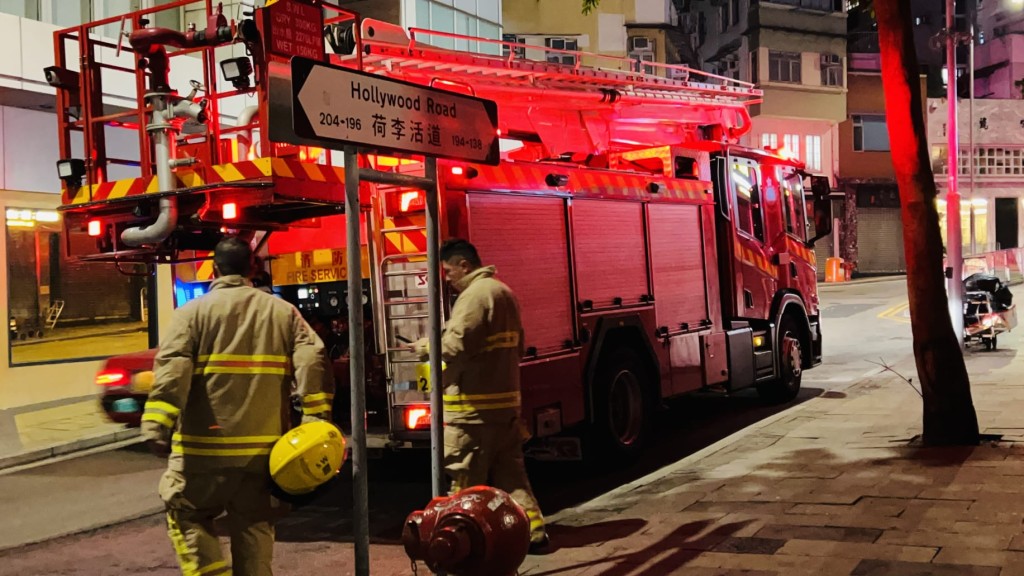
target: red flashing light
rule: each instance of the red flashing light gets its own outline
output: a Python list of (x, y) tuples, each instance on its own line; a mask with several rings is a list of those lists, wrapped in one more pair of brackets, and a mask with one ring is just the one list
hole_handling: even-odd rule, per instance
[(402, 193), (400, 200), (400, 210), (403, 212), (409, 211), (410, 207), (413, 203), (417, 201), (419, 193), (415, 191), (410, 192), (406, 192)]
[(99, 220), (88, 220), (87, 230), (89, 237), (98, 237), (102, 235), (102, 222)]
[(225, 220), (231, 220), (236, 219), (238, 215), (237, 208), (237, 204), (234, 202), (227, 202), (222, 205), (222, 215)]
[(107, 387), (127, 386), (130, 381), (130, 376), (128, 372), (122, 369), (104, 369), (97, 373), (95, 379), (95, 383), (100, 386)]
[(409, 407), (405, 409), (405, 421), (407, 429), (412, 430), (429, 429), (430, 425), (430, 411), (429, 407)]

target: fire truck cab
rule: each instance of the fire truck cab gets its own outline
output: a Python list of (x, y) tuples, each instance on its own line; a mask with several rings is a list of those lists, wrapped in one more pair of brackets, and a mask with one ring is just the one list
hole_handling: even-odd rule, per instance
[[(194, 3), (181, 1), (55, 33), (57, 87), (68, 247), (78, 257), (110, 265), (202, 262), (225, 233), (250, 239), (268, 263), (275, 293), (296, 305), (326, 341), (339, 385), (334, 410), (344, 426), (348, 416), (348, 330), (366, 333), (368, 424), (376, 448), (426, 445), (429, 425), (428, 383), (417, 372), (418, 361), (404, 345), (427, 333), (424, 191), (400, 186), (361, 184), (359, 206), (345, 205), (345, 169), (330, 150), (274, 142), (268, 128), (273, 114), (282, 114), (271, 96), (278, 81), (288, 88), (288, 60), (298, 55), (409, 82), (494, 100), (498, 105), (502, 160), (495, 166), (439, 159), (437, 166), (442, 238), (468, 238), (519, 297), (527, 350), (522, 361), (522, 417), (548, 457), (575, 457), (578, 443), (555, 441), (586, 426), (596, 440), (620, 455), (635, 454), (651, 438), (653, 409), (662, 399), (697, 391), (731, 392), (752, 387), (773, 401), (791, 400), (799, 391), (802, 371), (821, 363), (821, 341), (813, 243), (830, 231), (828, 182), (805, 173), (803, 165), (774, 151), (745, 148), (738, 143), (751, 126), (748, 107), (761, 101), (761, 91), (749, 84), (684, 68), (571, 51), (575, 64), (530, 61), (501, 41), (396, 26), (359, 17), (325, 0), (279, 0), (233, 21), (206, 0), (207, 19), (183, 32), (148, 25), (157, 13)], [(346, 326), (345, 210), (360, 210), (365, 327)], [(424, 176), (423, 158), (365, 149), (358, 155), (359, 167)], [(138, 89), (135, 109), (111, 109), (101, 90), (110, 75), (129, 76)], [(135, 131), (140, 146), (137, 158), (108, 157), (105, 142), (110, 130)], [(93, 29), (117, 22), (124, 28), (128, 43), (98, 40)], [(189, 96), (180, 96), (170, 71), (195, 70)], [(108, 177), (114, 165), (134, 167), (138, 175), (114, 181)], [(470, 49), (441, 49), (430, 43), (438, 35)], [(84, 141), (87, 158), (73, 158), (75, 138)], [(395, 122), (388, 117), (388, 129), (413, 129)], [(582, 65), (584, 57), (601, 61), (592, 67)], [(305, 30), (325, 31), (310, 41)]]

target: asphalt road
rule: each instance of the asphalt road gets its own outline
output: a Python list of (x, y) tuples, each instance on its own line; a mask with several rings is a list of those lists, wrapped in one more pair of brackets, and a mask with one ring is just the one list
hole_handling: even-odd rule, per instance
[[(175, 563), (166, 537), (155, 489), (163, 463), (135, 447), (86, 456), (0, 474), (0, 500), (8, 520), (0, 525), (0, 562), (0, 574), (176, 574)], [(729, 397), (697, 396), (674, 401), (658, 415), (658, 442), (635, 463), (601, 468), (572, 463), (530, 463), (530, 474), (543, 509), (548, 513), (591, 499), (613, 488), (654, 471), (791, 406), (767, 406), (752, 392)], [(826, 393), (837, 394), (857, 381), (883, 369), (878, 364), (896, 365), (911, 357), (910, 325), (905, 315), (905, 282), (900, 279), (873, 283), (824, 286), (821, 292), (826, 364), (804, 373), (804, 387), (796, 403)], [(429, 461), (426, 455), (401, 455), (370, 463), (371, 530), (375, 541), (395, 541), (404, 517), (430, 500)], [(345, 470), (329, 491), (311, 503), (300, 506), (277, 527), (278, 558), (297, 558), (316, 554), (316, 543), (349, 540), (351, 493)], [(66, 537), (60, 536), (122, 521), (118, 525)]]

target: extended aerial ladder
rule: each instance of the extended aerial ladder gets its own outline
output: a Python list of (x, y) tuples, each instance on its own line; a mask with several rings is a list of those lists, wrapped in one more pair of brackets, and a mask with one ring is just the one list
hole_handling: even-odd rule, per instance
[[(251, 234), (285, 229), (291, 223), (340, 212), (343, 172), (329, 151), (271, 142), (266, 129), (274, 109), (270, 96), (269, 67), (285, 65), (291, 55), (282, 52), (282, 33), (270, 23), (285, 8), (313, 6), (309, 1), (287, 0), (244, 14), (240, 21), (229, 20), (214, 1), (180, 1), (55, 32), (56, 65), (46, 75), (57, 89), (63, 204), (68, 230), (95, 236), (98, 248), (79, 257), (118, 262), (176, 262), (204, 256), (225, 228)], [(649, 142), (697, 140), (734, 141), (750, 128), (748, 107), (761, 101), (761, 91), (746, 83), (677, 66), (631, 60), (573, 51), (547, 50), (572, 55), (574, 65), (520, 59), (513, 43), (417, 29), (406, 31), (394, 25), (364, 19), (329, 2), (321, 3), (336, 16), (317, 22), (341, 54), (318, 53), (307, 43), (305, 52), (354, 69), (498, 101), (500, 134), (525, 145), (506, 158), (525, 160), (556, 159), (597, 164), (611, 152), (645, 148)], [(148, 25), (168, 13), (196, 4), (206, 6), (206, 21), (181, 32)], [(429, 44), (440, 39), (474, 43), (478, 52), (441, 49)], [(111, 151), (111, 143), (135, 131), (138, 152)], [(108, 94), (107, 87), (134, 85), (134, 102)], [(99, 33), (113, 25), (122, 29), (128, 40), (108, 41)], [(319, 10), (299, 11), (292, 18), (323, 18)], [(598, 61), (598, 67), (581, 66), (584, 57)], [(180, 97), (179, 88), (193, 93)]]

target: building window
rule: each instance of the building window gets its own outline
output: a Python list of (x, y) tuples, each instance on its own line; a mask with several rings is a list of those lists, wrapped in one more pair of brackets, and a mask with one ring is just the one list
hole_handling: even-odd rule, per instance
[(732, 25), (737, 25), (739, 22), (740, 4), (740, 0), (731, 0), (730, 8), (731, 22)]
[(645, 74), (654, 74), (654, 66), (644, 66), (640, 63), (647, 62), (655, 62), (655, 43), (652, 38), (640, 36), (629, 37), (629, 57), (638, 62), (636, 69)]
[[(8, 207), (5, 214), (7, 250), (8, 286), (7, 301), (11, 365), (68, 361), (148, 349), (148, 333), (145, 304), (146, 277), (122, 275), (114, 266), (80, 262), (69, 258), (63, 249), (66, 240), (60, 214), (55, 211)], [(71, 236), (71, 248), (75, 254), (95, 249), (95, 239), (82, 233)]]
[(821, 136), (809, 135), (805, 137), (805, 156), (804, 160), (807, 168), (812, 171), (821, 172)]
[(796, 134), (785, 134), (783, 138), (783, 145), (784, 149), (789, 156), (798, 160), (800, 157), (800, 136)]
[(777, 134), (764, 133), (760, 136), (762, 136), (762, 148), (769, 148), (774, 149), (778, 147), (778, 138)]
[(721, 7), (719, 12), (720, 20), (720, 31), (724, 32), (728, 29), (729, 21), (729, 6), (726, 4)]
[(890, 151), (890, 145), (888, 132), (884, 115), (854, 115), (852, 119), (853, 123), (853, 146), (855, 151)]
[(769, 50), (769, 80), (773, 82), (801, 83), (801, 53), (797, 52), (786, 52)]
[[(578, 50), (578, 42), (576, 38), (554, 37), (549, 37), (545, 39), (545, 47), (557, 50), (567, 50), (574, 51)], [(576, 65), (576, 55), (559, 52), (549, 52), (546, 53), (546, 60), (549, 62), (570, 65)]]
[(823, 86), (832, 86), (839, 87), (843, 86), (843, 58), (835, 54), (824, 53), (820, 55), (821, 71), (821, 82)]
[[(517, 36), (513, 34), (502, 34), (502, 40), (508, 44), (502, 44), (502, 56), (508, 58), (514, 49), (514, 57), (518, 59), (525, 59), (526, 55), (526, 41), (525, 37)], [(516, 44), (522, 46), (515, 46), (514, 48), (509, 44)]]

